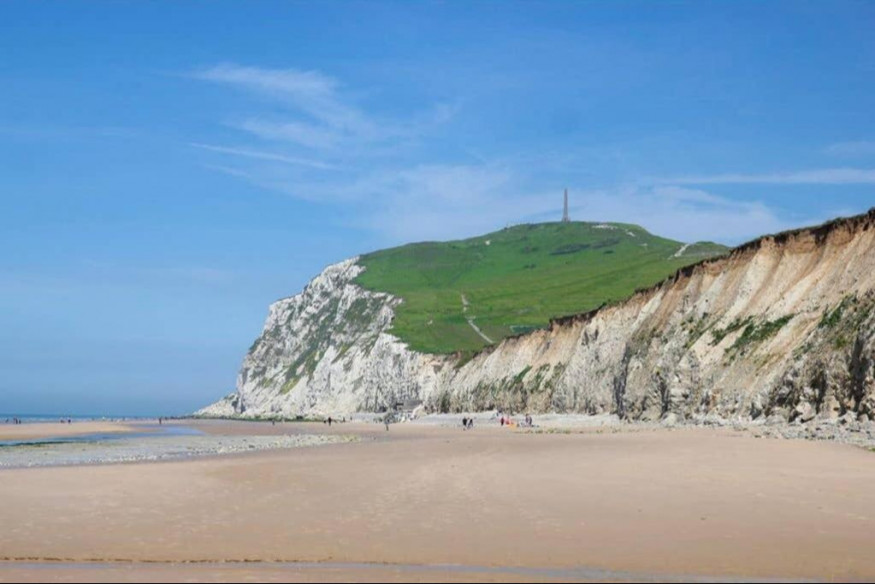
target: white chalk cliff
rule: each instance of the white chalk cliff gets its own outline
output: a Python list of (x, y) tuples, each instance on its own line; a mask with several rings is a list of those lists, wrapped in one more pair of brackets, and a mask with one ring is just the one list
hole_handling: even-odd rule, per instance
[(198, 412), (206, 416), (258, 417), (307, 415), (342, 415), (358, 411), (382, 411), (400, 401), (419, 398), (430, 411), (469, 411), (499, 408), (515, 411), (547, 412), (614, 413), (629, 419), (656, 420), (670, 415), (680, 418), (713, 414), (728, 418), (778, 417), (785, 419), (833, 418), (848, 414), (865, 419), (875, 417), (875, 211), (817, 227), (760, 238), (725, 255), (681, 270), (673, 277), (618, 304), (589, 313), (553, 321), (548, 329), (507, 339), (464, 362), (459, 356), (426, 355), (412, 351), (390, 333), (394, 310), (402, 299), (362, 289), (353, 282), (362, 269), (355, 258), (328, 267), (299, 294), (272, 304), (263, 332), (245, 358), (235, 393)]

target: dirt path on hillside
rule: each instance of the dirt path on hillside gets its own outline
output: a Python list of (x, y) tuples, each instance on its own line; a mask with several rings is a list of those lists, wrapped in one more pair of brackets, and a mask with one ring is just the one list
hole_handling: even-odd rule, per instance
[[(494, 341), (490, 338), (476, 325), (474, 321), (474, 317), (470, 317), (466, 315), (465, 317), (467, 322), (475, 332), (489, 344), (494, 344)], [(468, 309), (469, 303), (465, 295), (462, 292), (461, 297), (463, 308), (463, 314), (466, 314)]]
[(677, 258), (681, 258), (686, 250), (693, 244), (686, 243), (688, 244), (681, 245), (683, 246), (670, 258), (668, 259)]

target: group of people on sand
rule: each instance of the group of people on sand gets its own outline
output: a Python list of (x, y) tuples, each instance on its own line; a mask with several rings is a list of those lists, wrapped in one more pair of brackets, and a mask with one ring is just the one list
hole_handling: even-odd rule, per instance
[(462, 422), (463, 431), (464, 430), (473, 430), (474, 426), (474, 420), (473, 418), (463, 417)]
[(508, 415), (507, 416), (499, 412), (499, 422), (502, 427), (507, 426), (509, 427), (514, 426), (532, 428), (534, 425), (532, 415), (526, 414), (523, 422), (519, 423), (515, 423), (512, 417)]
[[(16, 417), (11, 418), (5, 418), (5, 424), (19, 425), (23, 423), (21, 419)], [(58, 423), (65, 424), (72, 424), (72, 418), (61, 418)]]

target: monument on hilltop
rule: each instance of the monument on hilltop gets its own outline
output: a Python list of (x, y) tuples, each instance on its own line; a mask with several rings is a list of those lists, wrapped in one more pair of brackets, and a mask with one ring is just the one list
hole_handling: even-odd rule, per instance
[(568, 207), (568, 193), (566, 188), (564, 192), (564, 207), (562, 219), (562, 223), (566, 223), (570, 222)]

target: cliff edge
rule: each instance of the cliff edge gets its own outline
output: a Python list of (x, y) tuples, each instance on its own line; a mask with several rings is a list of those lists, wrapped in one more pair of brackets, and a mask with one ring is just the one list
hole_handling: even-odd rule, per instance
[(403, 400), (421, 400), (430, 411), (472, 411), (499, 408), (507, 411), (609, 413), (637, 421), (715, 415), (727, 418), (752, 419), (769, 416), (786, 420), (840, 417), (875, 419), (875, 212), (812, 227), (759, 238), (720, 257), (683, 268), (668, 279), (621, 302), (594, 311), (552, 321), (548, 329), (508, 338), (475, 354), (433, 355), (412, 351), (389, 332), (400, 297), (366, 290), (354, 282), (363, 269), (357, 257), (329, 267), (298, 295), (272, 304), (263, 332), (245, 358), (235, 393), (197, 413), (209, 416), (255, 416), (342, 415), (357, 411), (381, 411)]

